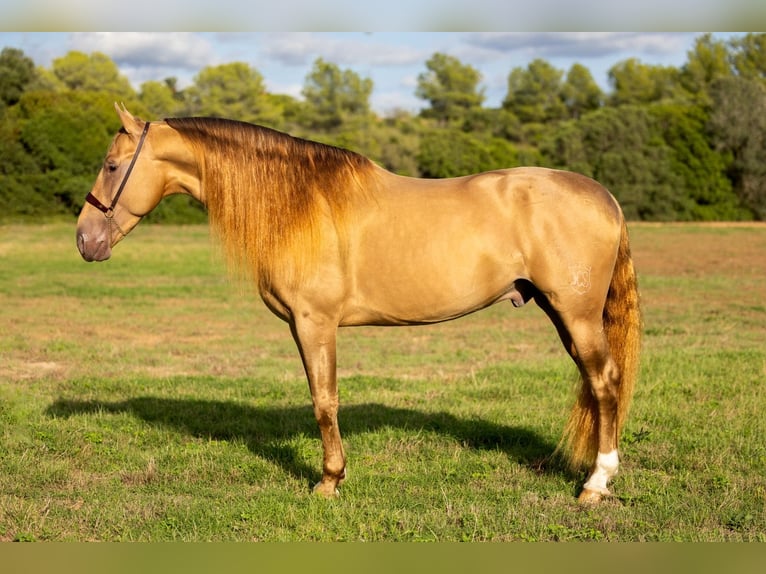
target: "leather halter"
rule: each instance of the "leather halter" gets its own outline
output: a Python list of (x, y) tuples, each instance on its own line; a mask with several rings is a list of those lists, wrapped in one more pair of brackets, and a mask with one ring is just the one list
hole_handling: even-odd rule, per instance
[(130, 163), (117, 191), (109, 207), (106, 206), (91, 193), (90, 191), (86, 197), (86, 202), (92, 205), (104, 213), (105, 217), (111, 222), (114, 215), (114, 210), (135, 164), (147, 135), (151, 123), (147, 121), (144, 127), (135, 151)]

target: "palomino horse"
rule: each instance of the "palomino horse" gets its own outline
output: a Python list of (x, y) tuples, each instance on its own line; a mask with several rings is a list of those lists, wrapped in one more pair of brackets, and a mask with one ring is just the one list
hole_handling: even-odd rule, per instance
[(617, 441), (627, 413), (637, 369), (641, 322), (636, 281), (624, 218), (618, 203), (603, 186), (579, 174), (540, 168), (515, 168), (444, 180), (425, 180), (394, 175), (358, 154), (245, 123), (209, 118), (170, 119), (149, 123), (136, 118), (116, 105), (123, 127), (112, 142), (102, 168), (78, 219), (77, 245), (85, 261), (108, 260), (112, 248), (168, 194), (187, 193), (202, 202), (230, 260), (253, 277), (268, 308), (289, 324), (306, 372), (324, 450), (322, 479), (313, 489), (324, 495), (334, 495), (346, 474), (346, 462), (337, 419), (336, 334), (339, 325), (416, 325), (451, 320), (507, 299), (517, 308), (532, 299), (548, 314), (581, 374), (581, 386), (561, 443), (573, 466), (590, 469), (579, 500), (598, 503), (618, 468)]

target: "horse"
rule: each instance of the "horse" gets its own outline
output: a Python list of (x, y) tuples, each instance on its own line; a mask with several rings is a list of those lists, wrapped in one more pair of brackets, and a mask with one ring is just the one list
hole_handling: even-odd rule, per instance
[(397, 175), (356, 152), (299, 138), (262, 126), (218, 118), (173, 118), (150, 122), (133, 116), (125, 107), (114, 104), (122, 125), (109, 147), (101, 169), (79, 215), (75, 239), (85, 261), (106, 261), (114, 248), (167, 194), (186, 193), (205, 205), (213, 234), (220, 242), (225, 259), (254, 282), (266, 307), (289, 325), (305, 371), (323, 447), (322, 475), (313, 492), (332, 498), (346, 477), (346, 459), (338, 423), (339, 402), (336, 375), (336, 337), (339, 327), (362, 325), (392, 326), (430, 324), (454, 319), (506, 300), (517, 308), (532, 300), (548, 315), (579, 374), (579, 385), (558, 447), (573, 468), (588, 472), (577, 500), (594, 504), (611, 494), (608, 485), (619, 469), (618, 440), (628, 412), (639, 365), (641, 321), (638, 288), (625, 219), (619, 204), (606, 188), (582, 174), (539, 167), (518, 167), (444, 179), (427, 179)]

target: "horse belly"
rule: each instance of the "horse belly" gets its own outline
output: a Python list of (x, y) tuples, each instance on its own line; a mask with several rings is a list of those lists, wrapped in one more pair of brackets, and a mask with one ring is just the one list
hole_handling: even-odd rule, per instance
[(515, 279), (523, 276), (523, 258), (519, 250), (510, 245), (507, 228), (503, 234), (492, 225), (449, 224), (437, 225), (423, 225), (421, 221), (410, 228), (395, 225), (377, 230), (377, 241), (367, 241), (364, 248), (359, 251), (354, 266), (354, 292), (345, 324), (413, 324), (437, 322), (456, 318), (487, 306), (501, 299), (510, 297)]

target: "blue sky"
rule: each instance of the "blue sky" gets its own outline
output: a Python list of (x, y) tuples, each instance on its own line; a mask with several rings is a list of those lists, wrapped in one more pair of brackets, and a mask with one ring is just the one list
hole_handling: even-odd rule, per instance
[[(515, 67), (524, 67), (535, 58), (542, 58), (565, 72), (576, 61), (589, 68), (595, 79), (604, 89), (608, 88), (607, 75), (610, 66), (628, 58), (636, 58), (645, 63), (682, 66), (699, 33), (693, 32), (412, 32), (406, 33), (370, 32), (0, 32), (0, 47), (19, 47), (40, 66), (48, 67), (54, 59), (73, 49), (88, 53), (99, 51), (111, 57), (136, 88), (144, 81), (176, 77), (182, 87), (189, 84), (200, 70), (207, 66), (237, 61), (246, 62), (262, 74), (270, 91), (298, 96), (307, 74), (316, 58), (320, 57), (345, 69), (350, 69), (374, 81), (373, 106), (380, 114), (399, 108), (414, 110), (424, 104), (414, 94), (418, 74), (426, 70), (425, 63), (435, 52), (447, 53), (476, 68), (482, 73), (487, 106), (497, 106), (506, 94), (508, 73)], [(727, 39), (732, 33), (716, 35)]]

